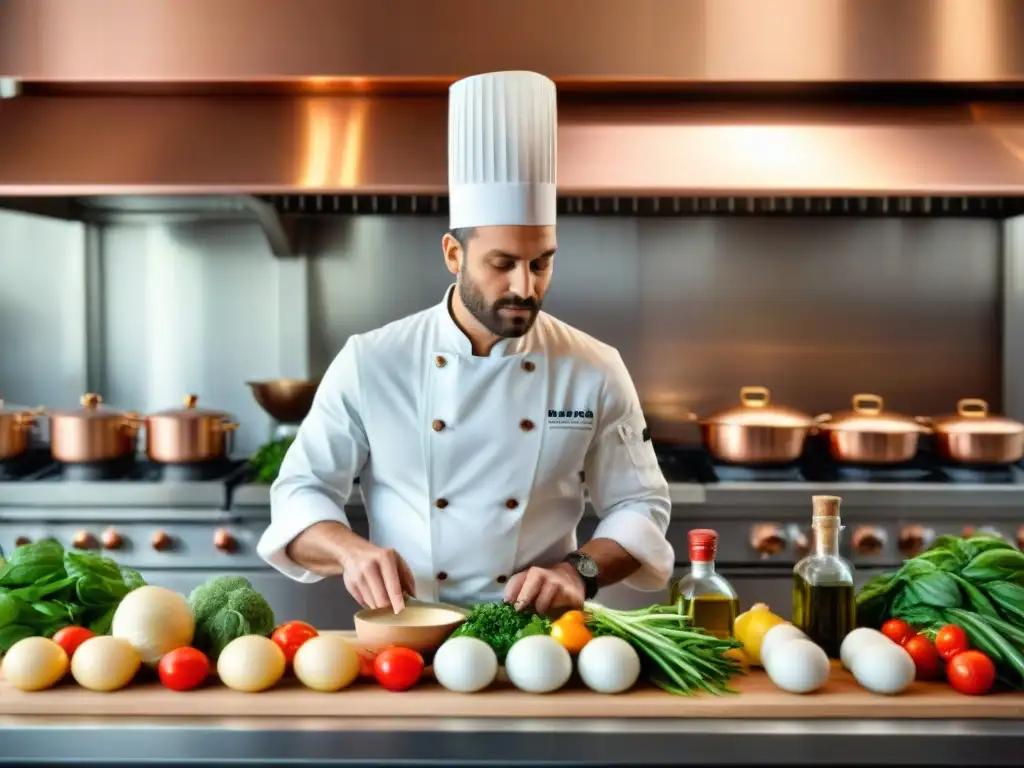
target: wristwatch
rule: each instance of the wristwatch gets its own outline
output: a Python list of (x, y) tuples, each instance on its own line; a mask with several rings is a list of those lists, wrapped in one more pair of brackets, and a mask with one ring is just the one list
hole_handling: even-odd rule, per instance
[(580, 576), (584, 584), (584, 593), (586, 601), (594, 598), (598, 591), (598, 580), (599, 570), (597, 562), (583, 552), (573, 552), (566, 556), (565, 561), (573, 567)]

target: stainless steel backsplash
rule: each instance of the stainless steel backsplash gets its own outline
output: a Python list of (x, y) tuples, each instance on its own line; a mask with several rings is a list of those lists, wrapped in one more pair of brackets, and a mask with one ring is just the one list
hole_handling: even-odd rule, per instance
[[(854, 392), (878, 393), (891, 407), (912, 413), (948, 412), (959, 397), (982, 397), (1001, 407), (1001, 225), (992, 220), (916, 219), (563, 218), (559, 225), (559, 252), (546, 310), (620, 349), (643, 399), (679, 402), (702, 416), (735, 402), (741, 385), (769, 386), (775, 399), (815, 413), (846, 408)], [(267, 438), (269, 424), (244, 385), (245, 380), (297, 374), (286, 353), (297, 313), (309, 310), (309, 373), (320, 374), (349, 335), (368, 330), (438, 302), (451, 279), (440, 258), (444, 218), (354, 217), (317, 221), (311, 240), (309, 296), (296, 295), (282, 272), (292, 267), (271, 257), (255, 226), (203, 224), (108, 228), (101, 234), (95, 268), (99, 310), (94, 343), (85, 338), (87, 261), (80, 226), (0, 213), (0, 396), (24, 404), (71, 405), (88, 388), (98, 388), (111, 405), (148, 411), (177, 406), (186, 393), (198, 393), (201, 404), (230, 411), (242, 421), (237, 449), (248, 453)]]

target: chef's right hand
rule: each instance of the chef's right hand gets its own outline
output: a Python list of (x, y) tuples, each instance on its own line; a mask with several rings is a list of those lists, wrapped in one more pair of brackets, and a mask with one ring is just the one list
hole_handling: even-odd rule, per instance
[(363, 539), (357, 545), (350, 547), (341, 560), (344, 582), (348, 591), (359, 604), (366, 608), (377, 608), (389, 606), (397, 613), (405, 608), (404, 594), (414, 595), (415, 583), (412, 573), (400, 555), (393, 549), (381, 548)]

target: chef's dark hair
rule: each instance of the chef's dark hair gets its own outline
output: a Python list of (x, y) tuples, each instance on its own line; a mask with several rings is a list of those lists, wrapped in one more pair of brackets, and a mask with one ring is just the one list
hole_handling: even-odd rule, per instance
[(475, 227), (463, 227), (451, 229), (447, 232), (462, 246), (463, 250), (466, 250), (468, 241), (475, 233)]

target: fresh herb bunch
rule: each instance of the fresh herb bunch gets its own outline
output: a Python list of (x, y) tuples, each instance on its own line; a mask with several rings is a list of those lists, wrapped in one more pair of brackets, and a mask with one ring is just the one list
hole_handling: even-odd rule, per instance
[(260, 447), (249, 460), (250, 472), (253, 482), (260, 484), (272, 484), (279, 474), (281, 466), (288, 449), (294, 441), (294, 437), (285, 437), (267, 443)]
[(858, 625), (878, 627), (889, 618), (901, 618), (932, 639), (945, 624), (956, 624), (964, 630), (972, 646), (988, 655), (995, 664), (1001, 681), (1010, 687), (1024, 688), (1024, 555), (998, 536), (979, 534), (966, 538), (942, 536), (926, 551), (906, 561), (898, 571), (880, 575), (867, 582), (857, 594)]
[(56, 540), (45, 540), (16, 547), (0, 570), (0, 652), (5, 652), (19, 640), (33, 636), (50, 637), (66, 625), (86, 626), (97, 635), (109, 632), (115, 610), (126, 594), (147, 584), (136, 570), (121, 567), (113, 560), (91, 552), (72, 550), (66, 551)]
[(615, 635), (630, 643), (640, 655), (648, 680), (664, 690), (677, 695), (690, 695), (701, 690), (714, 694), (735, 693), (728, 685), (734, 675), (744, 673), (739, 660), (726, 655), (730, 650), (742, 648), (742, 643), (732, 638), (721, 639), (693, 626), (681, 599), (672, 605), (656, 605), (632, 611), (613, 610), (593, 603), (585, 604), (587, 625), (595, 635)]
[(508, 651), (517, 640), (530, 635), (546, 634), (550, 632), (551, 620), (530, 611), (517, 611), (514, 605), (505, 602), (478, 604), (472, 608), (466, 620), (452, 633), (452, 637), (463, 636), (475, 637), (485, 642), (493, 648), (498, 658), (499, 663), (503, 664)]

